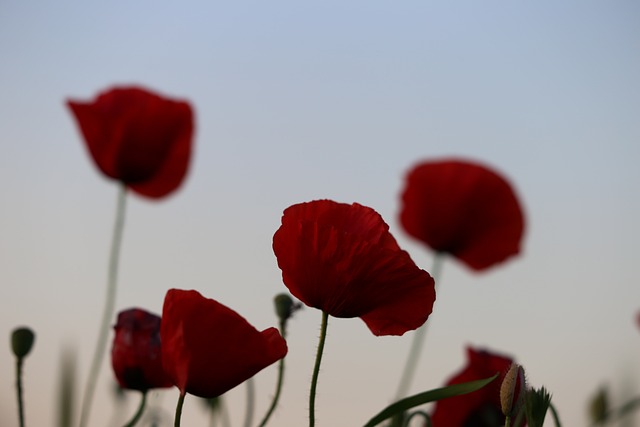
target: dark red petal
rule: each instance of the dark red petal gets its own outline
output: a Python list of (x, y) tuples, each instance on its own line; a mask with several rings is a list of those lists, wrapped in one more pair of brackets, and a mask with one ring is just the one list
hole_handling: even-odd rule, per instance
[(144, 391), (154, 388), (172, 387), (173, 383), (163, 370), (160, 337), (160, 317), (141, 309), (133, 308), (119, 313), (117, 323), (114, 328), (115, 332), (112, 348), (112, 365), (114, 373), (121, 387), (128, 389)]
[(482, 350), (478, 350), (467, 347), (467, 365), (457, 374), (452, 377), (446, 384), (450, 385), (488, 378), (495, 374), (500, 373), (498, 378), (483, 388), (475, 392), (438, 401), (431, 417), (433, 427), (463, 427), (467, 425), (491, 425), (482, 423), (483, 417), (496, 417), (500, 425), (504, 424), (504, 416), (502, 415), (499, 390), (503, 380), (512, 363), (512, 358)]
[(309, 306), (317, 308), (335, 317), (362, 317), (376, 335), (398, 335), (422, 325), (430, 313), (435, 297), (432, 278), (413, 263), (408, 254), (400, 249), (395, 240), (388, 232), (388, 227), (374, 210), (357, 204), (349, 205), (326, 200), (293, 205), (284, 212), (281, 226), (274, 235), (273, 248), (283, 275), (283, 281), (293, 295)]
[(82, 132), (89, 152), (100, 169), (109, 177), (124, 182), (135, 192), (148, 197), (163, 197), (178, 188), (186, 174), (189, 163), (193, 133), (193, 115), (190, 105), (183, 101), (172, 100), (138, 87), (114, 88), (101, 94), (92, 102), (67, 101)]
[(504, 178), (494, 171), (482, 165), (456, 159), (425, 162), (414, 167), (407, 175), (405, 187), (402, 196), (402, 204), (400, 218), (401, 223), (407, 233), (423, 242), (436, 251), (449, 253), (463, 262), (474, 270), (482, 270), (502, 261), (518, 253), (524, 231), (524, 216), (519, 202), (512, 187)]
[(248, 379), (264, 368), (285, 356), (287, 352), (286, 343), (275, 328), (259, 332), (237, 313), (214, 300), (202, 297), (197, 291), (168, 290), (164, 303), (161, 335), (163, 342), (163, 358), (165, 369), (181, 391), (207, 398), (216, 397)]

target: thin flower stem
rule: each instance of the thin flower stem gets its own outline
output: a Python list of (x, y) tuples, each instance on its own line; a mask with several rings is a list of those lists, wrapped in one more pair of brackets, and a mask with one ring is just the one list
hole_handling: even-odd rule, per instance
[[(411, 385), (415, 372), (421, 351), (425, 341), (427, 326), (427, 322), (414, 332), (413, 339), (408, 356), (397, 391), (395, 401), (405, 397)], [(431, 274), (437, 285), (441, 271), (444, 255), (443, 253), (435, 253)]]
[(145, 408), (147, 399), (147, 393), (146, 391), (142, 391), (142, 395), (140, 404), (133, 418), (123, 426), (126, 427), (133, 427), (140, 419), (141, 418)]
[(25, 427), (24, 411), (23, 398), (22, 375), (23, 358), (19, 357), (16, 360), (16, 388), (18, 409), (19, 425), (21, 427)]
[(551, 402), (549, 408), (550, 408), (553, 419), (556, 427), (562, 427), (559, 417), (559, 416), (555, 407)]
[[(284, 375), (285, 363), (285, 358), (281, 358), (279, 362), (278, 367), (278, 375), (276, 389), (272, 402), (268, 410), (263, 419), (259, 425), (259, 427), (265, 427), (268, 421), (275, 410), (277, 406), (280, 396), (282, 388)], [(280, 332), (283, 338), (286, 340), (286, 322), (281, 320), (280, 323)]]
[(432, 425), (430, 417), (425, 411), (417, 410), (411, 413), (410, 413), (402, 427), (409, 427), (411, 420), (415, 417), (419, 416), (423, 417), (425, 422), (424, 426), (427, 427), (431, 427)]
[(504, 427), (510, 427), (511, 425), (511, 418), (508, 416), (506, 416), (505, 421)]
[(104, 357), (106, 346), (115, 305), (119, 257), (124, 227), (124, 223), (126, 203), (126, 186), (121, 183), (118, 193), (117, 200), (116, 215), (112, 238), (109, 262), (106, 294), (103, 315), (97, 342), (85, 390), (80, 419), (80, 427), (85, 427), (88, 422), (93, 398), (99, 373)]
[(314, 368), (312, 378), (309, 401), (309, 427), (315, 427), (315, 400), (317, 384), (323, 351), (325, 343), (328, 323), (328, 313), (324, 312), (322, 314), (322, 321), (319, 340)]
[(181, 418), (182, 410), (184, 402), (186, 396), (186, 392), (181, 392), (178, 400), (175, 413), (174, 426), (175, 427), (180, 427)]
[(246, 401), (245, 418), (244, 427), (250, 427), (253, 425), (253, 421), (255, 409), (255, 385), (253, 377), (246, 380), (246, 389), (247, 393), (246, 397)]

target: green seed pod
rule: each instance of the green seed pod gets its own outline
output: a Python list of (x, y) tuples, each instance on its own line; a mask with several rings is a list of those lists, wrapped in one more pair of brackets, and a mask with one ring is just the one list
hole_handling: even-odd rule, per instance
[(33, 346), (35, 338), (35, 334), (30, 328), (26, 327), (16, 328), (12, 333), (11, 338), (12, 351), (18, 359), (24, 358), (31, 350)]

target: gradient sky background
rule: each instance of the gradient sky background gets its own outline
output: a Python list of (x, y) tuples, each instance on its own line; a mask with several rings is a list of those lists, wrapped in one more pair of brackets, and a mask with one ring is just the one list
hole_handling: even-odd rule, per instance
[[(453, 260), (446, 262), (420, 368), (411, 392), (437, 387), (464, 364), (465, 345), (484, 347), (512, 355), (526, 367), (531, 384), (549, 388), (566, 427), (586, 425), (586, 403), (600, 385), (608, 385), (615, 401), (640, 391), (640, 332), (634, 318), (640, 307), (638, 276), (640, 153), (640, 4), (634, 1), (392, 1), (92, 2), (82, 1), (26, 2), (0, 1), (0, 196), (0, 336), (8, 337), (13, 327), (26, 324), (38, 331), (35, 349), (26, 362), (26, 417), (31, 426), (55, 426), (55, 393), (61, 352), (66, 345), (76, 350), (79, 385), (83, 389), (101, 312), (117, 187), (93, 167), (64, 102), (69, 97), (87, 99), (111, 85), (136, 83), (193, 102), (197, 116), (196, 147), (188, 179), (178, 194), (161, 202), (129, 198), (117, 309), (139, 306), (158, 313), (167, 288), (193, 288), (235, 309), (260, 329), (276, 325), (270, 299), (284, 289), (270, 243), (286, 206), (322, 197), (365, 204), (378, 210), (420, 267), (430, 269), (431, 253), (405, 236), (396, 221), (404, 172), (420, 159), (454, 155), (480, 160), (502, 171), (514, 184), (525, 206), (528, 224), (522, 255), (484, 274), (474, 274)], [(318, 426), (360, 426), (392, 399), (411, 338), (375, 338), (359, 319), (331, 319), (317, 402)], [(316, 309), (304, 309), (291, 324), (285, 389), (272, 426), (297, 427), (306, 424), (307, 399), (320, 316)], [(0, 361), (0, 425), (16, 427), (13, 362), (7, 339)], [(110, 367), (105, 362), (91, 426), (108, 426), (112, 410)], [(256, 376), (258, 418), (264, 413), (274, 389), (274, 366)], [(228, 394), (233, 427), (241, 425), (245, 388), (239, 387)], [(194, 397), (185, 402), (183, 425), (206, 425), (199, 403)], [(178, 391), (159, 392), (154, 401), (172, 414)], [(123, 417), (132, 413), (138, 398), (132, 395)]]

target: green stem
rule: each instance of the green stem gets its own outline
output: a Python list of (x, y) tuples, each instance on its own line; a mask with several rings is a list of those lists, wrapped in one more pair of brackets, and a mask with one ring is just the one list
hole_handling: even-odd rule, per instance
[(245, 418), (244, 427), (251, 427), (253, 423), (254, 414), (255, 410), (255, 386), (253, 377), (246, 380), (246, 392), (247, 390), (246, 403)]
[(505, 423), (504, 427), (510, 427), (511, 425), (511, 418), (508, 416), (507, 415), (505, 419)]
[(80, 427), (85, 427), (88, 423), (92, 402), (101, 365), (103, 361), (111, 323), (115, 306), (117, 279), (119, 256), (121, 246), (124, 224), (126, 201), (126, 187), (122, 183), (119, 189), (117, 198), (116, 217), (113, 231), (109, 261), (107, 285), (104, 310), (101, 325), (85, 391), (80, 419)]
[[(415, 372), (421, 351), (425, 341), (427, 326), (427, 322), (414, 332), (413, 339), (408, 356), (397, 391), (395, 400), (398, 400), (406, 396), (415, 375)], [(437, 285), (441, 270), (444, 257), (444, 253), (435, 253), (431, 274)]]
[(556, 427), (562, 427), (561, 424), (557, 411), (555, 407), (551, 402), (549, 408), (550, 408), (553, 419)]
[(22, 374), (23, 358), (16, 358), (16, 388), (18, 409), (19, 425), (21, 427), (25, 426), (24, 414), (23, 395), (22, 378)]
[[(265, 427), (268, 421), (275, 410), (277, 406), (280, 396), (282, 388), (284, 375), (285, 363), (285, 358), (281, 358), (279, 362), (278, 367), (278, 375), (276, 389), (272, 402), (268, 410), (263, 419), (259, 425), (259, 427)], [(281, 320), (280, 323), (280, 331), (283, 338), (286, 339), (286, 322)]]
[(175, 413), (174, 426), (175, 427), (180, 427), (181, 416), (184, 402), (186, 396), (186, 392), (181, 392), (178, 400)]
[(409, 415), (406, 419), (405, 423), (402, 427), (409, 427), (411, 420), (415, 417), (420, 416), (424, 418), (425, 422), (425, 427), (431, 427), (432, 425), (430, 417), (425, 411), (419, 410), (417, 410), (413, 412), (409, 414)]
[(124, 427), (133, 427), (140, 419), (141, 418), (145, 408), (147, 399), (147, 391), (142, 391), (142, 395), (141, 402), (133, 418), (127, 423), (126, 423)]
[(328, 313), (324, 312), (322, 314), (322, 321), (319, 340), (314, 368), (312, 378), (309, 401), (309, 427), (315, 427), (315, 400), (317, 384), (323, 351), (325, 343), (328, 323)]

